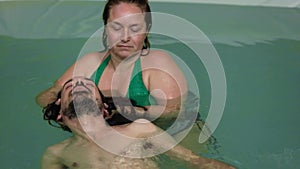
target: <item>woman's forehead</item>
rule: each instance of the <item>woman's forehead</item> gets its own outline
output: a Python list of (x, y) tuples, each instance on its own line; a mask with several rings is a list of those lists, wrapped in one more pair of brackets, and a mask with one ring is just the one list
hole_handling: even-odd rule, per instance
[(112, 7), (109, 12), (110, 12), (109, 17), (108, 19), (112, 21), (113, 20), (120, 18), (124, 18), (124, 16), (129, 16), (133, 19), (137, 19), (139, 17), (144, 16), (143, 13), (142, 9), (140, 8), (136, 5), (132, 3), (120, 3), (120, 4), (112, 6)]

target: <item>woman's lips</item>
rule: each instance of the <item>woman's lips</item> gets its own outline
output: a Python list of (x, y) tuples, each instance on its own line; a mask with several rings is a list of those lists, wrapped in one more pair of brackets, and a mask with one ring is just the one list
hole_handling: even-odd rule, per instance
[(117, 45), (117, 47), (122, 48), (129, 48), (127, 49), (132, 48), (134, 47), (127, 45), (126, 45)]

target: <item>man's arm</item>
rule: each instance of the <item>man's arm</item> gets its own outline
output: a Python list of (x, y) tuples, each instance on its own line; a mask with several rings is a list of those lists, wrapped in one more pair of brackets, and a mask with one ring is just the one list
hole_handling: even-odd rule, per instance
[(199, 156), (195, 154), (190, 150), (183, 147), (179, 145), (176, 145), (175, 147), (166, 152), (167, 155), (174, 158), (174, 157), (181, 160), (185, 161), (192, 165), (194, 167), (200, 169), (235, 169), (235, 167), (231, 166), (230, 165), (220, 161)]
[[(176, 143), (172, 136), (171, 136), (165, 132), (162, 135), (162, 137), (158, 137), (155, 139), (151, 139), (151, 143), (156, 147), (159, 147), (163, 149), (169, 149), (166, 153), (169, 157), (174, 158), (185, 161), (195, 168), (200, 169), (235, 169), (234, 167), (230, 165), (220, 161), (212, 159), (210, 159), (197, 155), (190, 150)], [(171, 145), (175, 145), (174, 147)]]
[(56, 156), (54, 152), (54, 148), (52, 147), (51, 147), (47, 148), (47, 149), (43, 155), (41, 163), (41, 169), (65, 169), (65, 167), (61, 162), (57, 156)]
[[(158, 148), (164, 151), (165, 150), (169, 150), (165, 153), (172, 158), (176, 158), (177, 159), (182, 160), (188, 163), (192, 166), (199, 169), (235, 169), (235, 167), (231, 166), (230, 165), (220, 161), (212, 159), (210, 159), (197, 155), (190, 150), (182, 146), (181, 146), (177, 143), (176, 142), (173, 137), (168, 134), (167, 132), (162, 130), (150, 122), (146, 120), (141, 120), (141, 119), (134, 122), (130, 125), (130, 130), (128, 130), (134, 133), (134, 134), (138, 134), (138, 137), (142, 138), (146, 138), (148, 146), (150, 142), (152, 149), (155, 148), (154, 149)], [(147, 152), (147, 146), (146, 144), (144, 147)], [(161, 136), (156, 137), (154, 136), (158, 134)]]

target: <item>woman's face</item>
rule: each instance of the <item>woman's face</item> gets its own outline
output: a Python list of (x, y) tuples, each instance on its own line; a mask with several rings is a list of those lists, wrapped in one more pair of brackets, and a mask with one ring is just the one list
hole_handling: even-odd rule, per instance
[(145, 16), (142, 11), (139, 7), (133, 4), (125, 3), (121, 3), (116, 5), (111, 8), (107, 26), (106, 27), (107, 32), (108, 36), (108, 43), (111, 49), (111, 54), (123, 59), (138, 51), (142, 49), (145, 37), (147, 33), (146, 30)]

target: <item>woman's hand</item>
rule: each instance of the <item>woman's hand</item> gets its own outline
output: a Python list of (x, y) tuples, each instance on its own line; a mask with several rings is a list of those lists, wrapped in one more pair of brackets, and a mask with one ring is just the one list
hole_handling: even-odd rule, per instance
[(145, 118), (145, 116), (147, 109), (144, 107), (139, 106), (135, 105), (133, 101), (125, 97), (113, 97), (115, 98), (109, 97), (105, 97), (104, 99), (103, 97), (104, 109), (104, 116), (107, 122), (111, 125), (116, 125), (129, 123), (137, 119), (141, 118)]
[(44, 107), (45, 107), (49, 104), (55, 102), (58, 98), (57, 99), (58, 94), (62, 87), (58, 87), (54, 86), (49, 88), (48, 89), (41, 92), (36, 98), (36, 102), (39, 106)]

